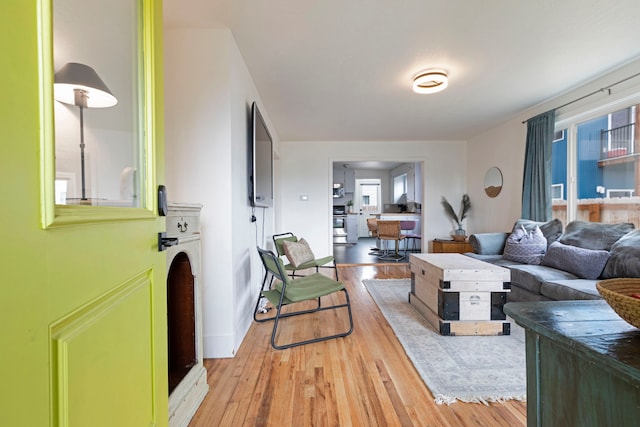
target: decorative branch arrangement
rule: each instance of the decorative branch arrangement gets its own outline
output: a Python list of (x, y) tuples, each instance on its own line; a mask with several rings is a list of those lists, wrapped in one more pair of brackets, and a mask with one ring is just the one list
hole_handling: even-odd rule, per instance
[(441, 203), (444, 208), (445, 212), (449, 218), (453, 220), (458, 226), (458, 230), (462, 229), (462, 221), (466, 218), (468, 213), (471, 208), (471, 204), (469, 196), (466, 194), (464, 194), (461, 201), (459, 213), (457, 215), (456, 213), (451, 205), (443, 195)]

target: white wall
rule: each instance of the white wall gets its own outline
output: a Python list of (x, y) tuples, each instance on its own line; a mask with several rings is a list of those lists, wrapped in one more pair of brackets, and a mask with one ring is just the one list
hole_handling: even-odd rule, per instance
[[(483, 232), (500, 231), (509, 231), (515, 220), (519, 218), (521, 210), (522, 178), (526, 132), (526, 125), (521, 124), (521, 120), (513, 120), (471, 139), (468, 144), (468, 173), (467, 190), (472, 203), (472, 209), (468, 215), (467, 234)], [(494, 198), (489, 198), (484, 191), (484, 177), (488, 169), (493, 166), (497, 166), (501, 170), (503, 177), (503, 186), (499, 195)]]
[[(407, 162), (424, 162), (422, 187), (423, 191), (423, 235), (427, 241), (435, 237), (448, 236), (453, 228), (444, 213), (440, 204), (440, 198), (444, 196), (457, 201), (466, 190), (466, 143), (461, 141), (433, 142), (426, 141), (410, 142), (391, 141), (385, 142), (321, 142), (283, 142), (281, 144), (281, 157), (278, 165), (280, 173), (276, 190), (277, 206), (276, 231), (291, 231), (306, 238), (316, 254), (321, 256), (332, 252), (331, 229), (331, 177), (333, 161), (380, 160)], [(308, 201), (300, 201), (299, 196), (303, 194), (310, 196)]]
[[(468, 174), (467, 179), (468, 193), (472, 199), (473, 209), (470, 214), (468, 230), (474, 232), (509, 231), (521, 213), (522, 179), (526, 141), (526, 125), (521, 122), (541, 113), (561, 106), (640, 72), (640, 60), (636, 60), (577, 88), (523, 112), (518, 113), (502, 124), (470, 139), (468, 145)], [(577, 116), (599, 107), (607, 108), (611, 104), (640, 92), (640, 76), (612, 88), (611, 93), (604, 91), (556, 111), (556, 121)], [(493, 199), (485, 195), (483, 185), (485, 172), (492, 166), (498, 166), (503, 174), (504, 184), (501, 193)]]
[[(273, 233), (273, 209), (259, 209), (253, 212), (248, 202), (247, 179), (247, 157), (249, 113), (252, 100), (260, 100), (248, 71), (229, 31), (220, 29), (165, 29), (165, 75), (166, 183), (170, 201), (202, 203), (202, 274), (201, 281), (204, 291), (204, 357), (229, 357), (235, 354), (252, 320), (252, 309), (258, 294), (262, 275), (261, 265), (255, 249), (257, 245), (263, 246)], [(275, 128), (271, 125), (270, 131), (278, 143)], [(268, 112), (261, 109), (269, 126)], [(253, 213), (258, 219), (254, 224), (250, 220)]]

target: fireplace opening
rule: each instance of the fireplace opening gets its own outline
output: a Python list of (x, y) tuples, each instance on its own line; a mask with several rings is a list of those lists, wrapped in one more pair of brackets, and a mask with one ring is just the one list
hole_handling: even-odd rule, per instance
[(167, 282), (168, 363), (169, 395), (197, 363), (196, 346), (195, 292), (195, 283), (190, 261), (186, 253), (180, 252), (174, 258), (169, 269)]

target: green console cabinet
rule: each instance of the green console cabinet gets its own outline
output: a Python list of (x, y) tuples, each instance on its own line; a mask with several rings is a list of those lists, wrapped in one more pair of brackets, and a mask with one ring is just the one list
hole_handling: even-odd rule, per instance
[(504, 306), (504, 312), (526, 330), (527, 385), (527, 426), (569, 427), (602, 426), (640, 426), (640, 330), (626, 323), (603, 300), (597, 301), (568, 301), (509, 303)]

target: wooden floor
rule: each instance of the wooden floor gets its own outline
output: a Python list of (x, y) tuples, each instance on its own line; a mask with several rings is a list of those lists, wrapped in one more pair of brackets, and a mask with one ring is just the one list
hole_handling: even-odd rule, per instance
[[(436, 405), (430, 392), (422, 381), (387, 322), (361, 282), (366, 279), (410, 278), (409, 266), (402, 264), (390, 266), (355, 266), (339, 267), (340, 279), (345, 282), (351, 298), (354, 318), (354, 332), (346, 337), (280, 351), (273, 350), (269, 343), (272, 323), (253, 323), (236, 356), (230, 359), (209, 359), (205, 361), (210, 391), (189, 426), (456, 426), (526, 426), (526, 403), (515, 401), (491, 405), (458, 403), (447, 405)], [(320, 329), (325, 330), (345, 326), (346, 311), (337, 314), (325, 312), (288, 319), (287, 330), (302, 335), (312, 336)], [(289, 333), (282, 333), (280, 339), (292, 338)]]

